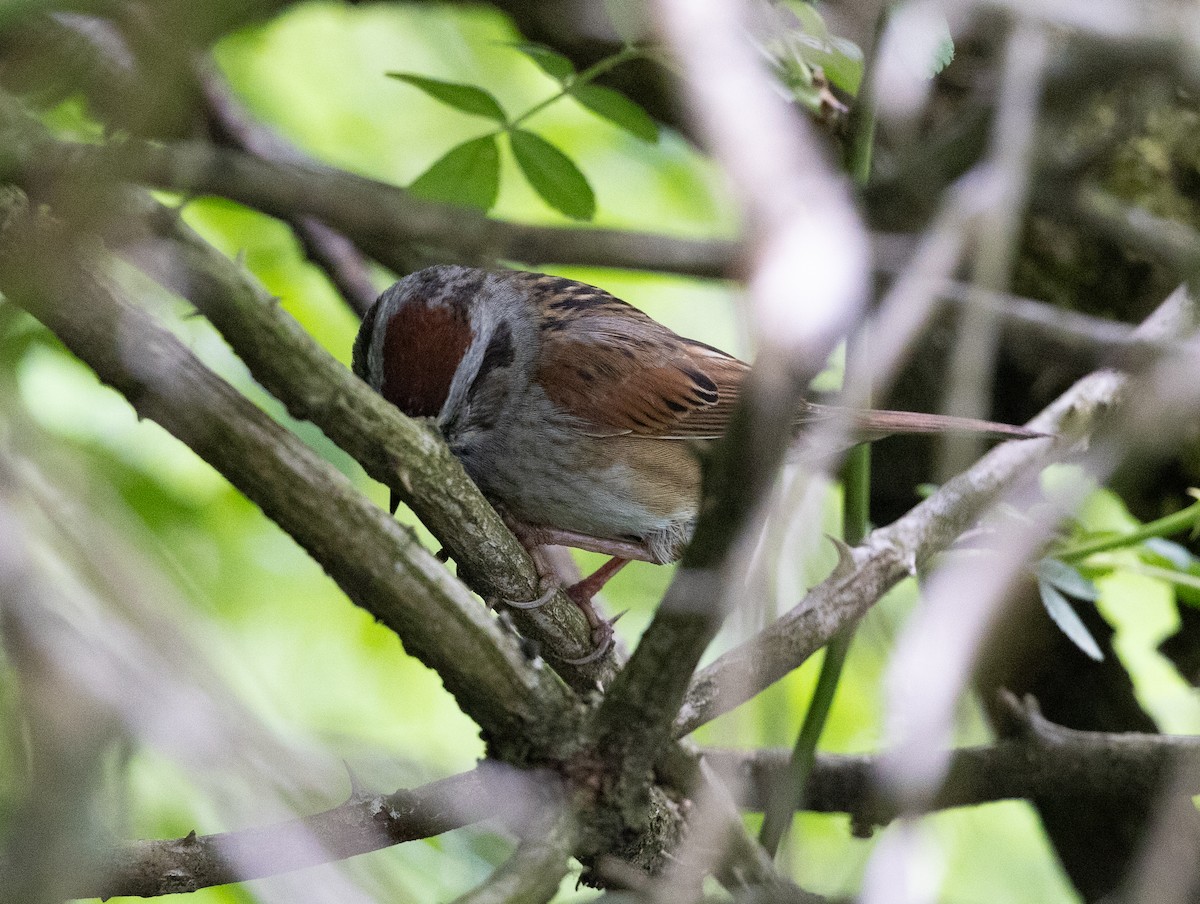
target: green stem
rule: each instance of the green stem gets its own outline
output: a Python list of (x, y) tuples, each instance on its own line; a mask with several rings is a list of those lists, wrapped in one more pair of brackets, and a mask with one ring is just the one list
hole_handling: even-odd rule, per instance
[(529, 119), (537, 113), (569, 94), (574, 87), (589, 83), (617, 66), (642, 55), (642, 51), (635, 46), (626, 46), (616, 53), (599, 61), (579, 74), (569, 77), (563, 81), (561, 89), (547, 98), (539, 102), (511, 121), (506, 128), (510, 131)]
[[(815, 689), (795, 744), (784, 781), (768, 801), (760, 834), (760, 842), (771, 856), (775, 855), (797, 807), (801, 805), (808, 779), (814, 766), (817, 746), (829, 716), (855, 631), (852, 624), (834, 636), (827, 646)], [(880, 14), (858, 97), (851, 113), (845, 155), (846, 170), (860, 189), (866, 186), (870, 174), (876, 115), (873, 69), (881, 38), (890, 16), (890, 6), (885, 6)], [(843, 472), (844, 501), (843, 514), (843, 537), (846, 543), (857, 546), (869, 530), (870, 479), (871, 459), (869, 444), (863, 443), (850, 450)], [(848, 384), (854, 363), (867, 361), (865, 334), (847, 343), (846, 370)], [(863, 403), (870, 405), (869, 385)]]
[(760, 843), (771, 856), (775, 856), (784, 835), (791, 824), (793, 814), (803, 799), (803, 792), (814, 766), (817, 746), (834, 699), (844, 663), (853, 638), (853, 629), (847, 629), (836, 635), (827, 645), (816, 687), (796, 742), (782, 786), (773, 793), (764, 812), (764, 817), (760, 833)]
[(885, 6), (880, 16), (869, 63), (864, 69), (859, 94), (849, 116), (848, 137), (845, 148), (845, 167), (854, 182), (860, 189), (866, 186), (869, 180), (876, 123), (876, 92), (873, 75), (873, 62), (878, 50), (880, 38), (887, 24), (891, 6)]
[(1200, 500), (1182, 510), (1148, 523), (1131, 532), (1115, 536), (1102, 538), (1064, 549), (1052, 554), (1052, 557), (1064, 562), (1078, 562), (1094, 554), (1133, 545), (1149, 538), (1170, 536), (1196, 526), (1200, 521)]

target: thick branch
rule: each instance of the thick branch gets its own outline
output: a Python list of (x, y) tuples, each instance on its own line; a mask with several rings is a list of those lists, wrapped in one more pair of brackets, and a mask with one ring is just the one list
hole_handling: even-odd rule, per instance
[[(426, 837), (503, 814), (507, 822), (527, 825), (543, 796), (546, 781), (487, 763), (475, 770), (416, 789), (383, 796), (356, 795), (339, 807), (289, 823), (213, 835), (127, 844), (109, 851), (104, 884), (80, 889), (80, 894), (155, 896), (277, 874), (343, 858)], [(1016, 735), (993, 745), (960, 749), (954, 753), (948, 780), (933, 804), (940, 809), (1059, 794), (1079, 798), (1156, 794), (1171, 771), (1200, 760), (1200, 740), (1193, 737), (1073, 731), (1046, 721), (1029, 700), (1022, 706), (1011, 700), (1007, 706), (1020, 725)], [(876, 796), (874, 782), (880, 755), (819, 755), (803, 807), (811, 812), (850, 813), (861, 830), (886, 824), (897, 815), (896, 808)], [(730, 787), (740, 789), (739, 806), (760, 811), (791, 754), (786, 750), (709, 750), (703, 756)], [(229, 864), (253, 858), (260, 869), (252, 875), (233, 871)], [(549, 850), (534, 847), (526, 853), (540, 859), (539, 850), (551, 859)]]
[(518, 763), (531, 750), (549, 750), (555, 725), (573, 705), (571, 693), (547, 670), (532, 668), (509, 635), (411, 534), (355, 490), (348, 480), (202, 364), (180, 341), (160, 327), (143, 311), (123, 301), (102, 274), (103, 264), (59, 229), (29, 224), (25, 215), (10, 217), (0, 247), (0, 286), (8, 298), (36, 315), (106, 382), (127, 396), (139, 415), (152, 418), (190, 446), (305, 548), (351, 598), (399, 634), (409, 652), (437, 671), (461, 707)]
[[(409, 420), (375, 394), (323, 349), (247, 274), (184, 226), (175, 214), (130, 190), (105, 195), (103, 204), (68, 212), (84, 223), (100, 218), (109, 240), (124, 247), (124, 253), (158, 280), (184, 295), (211, 320), (263, 386), (283, 402), (293, 416), (313, 421), (336, 443), (357, 459), (371, 476), (392, 488), (407, 502), (458, 563), (461, 576), (486, 599), (525, 601), (541, 595), (533, 564), (432, 427)], [(513, 612), (517, 627), (552, 654), (563, 675), (580, 689), (606, 683), (616, 671), (612, 654), (579, 664), (592, 650), (590, 631), (579, 609), (560, 592), (546, 606)], [(39, 184), (35, 168), (39, 150), (62, 159), (72, 157), (72, 146), (46, 139), (44, 130), (7, 105), (0, 113), (11, 170), (35, 189)], [(167, 240), (146, 244), (146, 229), (155, 230)], [(85, 197), (105, 184), (91, 180)]]

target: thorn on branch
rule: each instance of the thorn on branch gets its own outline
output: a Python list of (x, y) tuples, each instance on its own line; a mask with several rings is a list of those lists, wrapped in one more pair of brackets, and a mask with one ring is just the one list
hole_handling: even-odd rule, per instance
[(360, 777), (351, 766), (349, 762), (343, 759), (342, 764), (346, 771), (350, 786), (350, 793), (346, 803), (361, 802), (369, 799), (373, 796), (366, 788)]
[(1055, 726), (1042, 715), (1039, 704), (1033, 695), (1027, 694), (1022, 698), (1005, 688), (997, 690), (997, 697), (1004, 723), (1001, 727), (1004, 734), (1034, 741), (1045, 741), (1053, 738)]
[(849, 545), (839, 538), (826, 534), (826, 537), (834, 547), (837, 554), (837, 562), (830, 576), (834, 580), (842, 580), (852, 575), (856, 569), (852, 551)]

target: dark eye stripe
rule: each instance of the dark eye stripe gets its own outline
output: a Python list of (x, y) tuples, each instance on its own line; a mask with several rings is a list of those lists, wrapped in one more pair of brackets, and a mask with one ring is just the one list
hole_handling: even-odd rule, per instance
[(511, 331), (507, 323), (501, 323), (494, 332), (486, 348), (478, 371), (467, 393), (467, 399), (473, 398), (476, 392), (488, 374), (495, 369), (511, 366), (515, 358), (515, 351), (512, 339)]

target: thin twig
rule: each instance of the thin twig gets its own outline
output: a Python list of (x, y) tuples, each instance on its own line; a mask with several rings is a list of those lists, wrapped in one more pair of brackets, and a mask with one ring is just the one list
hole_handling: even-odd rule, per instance
[[(378, 294), (371, 277), (369, 262), (347, 238), (313, 217), (298, 216), (287, 220), (310, 259), (321, 268), (351, 309), (362, 318)], [(314, 162), (280, 135), (253, 118), (213, 67), (207, 65), (198, 72), (199, 83), (203, 92), (212, 129), (232, 146), (265, 160)]]
[[(138, 896), (147, 897), (196, 891), (202, 888), (265, 877), (343, 859), (417, 839), (428, 838), (469, 824), (500, 817), (512, 826), (525, 827), (546, 802), (547, 777), (521, 773), (490, 761), (470, 771), (417, 788), (379, 796), (356, 792), (341, 806), (293, 821), (209, 835), (188, 834), (185, 838), (128, 843), (108, 850), (104, 856), (103, 879), (81, 886), (76, 893), (86, 897)], [(252, 875), (231, 865), (253, 863), (258, 870)]]
[[(1008, 695), (1004, 703), (1018, 730), (1012, 735), (992, 745), (960, 748), (953, 752), (946, 781), (930, 807), (936, 810), (978, 805), (997, 801), (1067, 795), (1082, 800), (1091, 797), (1154, 795), (1161, 789), (1163, 779), (1182, 764), (1200, 764), (1200, 739), (1184, 736), (1088, 732), (1065, 728), (1045, 720), (1031, 699), (1021, 702)], [(817, 759), (802, 809), (817, 812), (851, 814), (857, 831), (885, 825), (900, 815), (899, 806), (881, 796), (876, 779), (884, 754), (845, 755), (821, 754)], [(704, 750), (704, 758), (731, 787), (743, 789), (738, 805), (752, 811), (762, 810), (774, 785), (786, 773), (790, 752), (784, 748), (750, 751)], [(1200, 792), (1199, 785), (1188, 793)]]
[(736, 244), (721, 240), (688, 240), (661, 235), (592, 228), (533, 227), (489, 219), (476, 209), (420, 199), (395, 186), (322, 165), (261, 160), (241, 152), (196, 141), (164, 145), (128, 141), (107, 146), (69, 145), (56, 159), (43, 156), (40, 162), (43, 174), (57, 163), (188, 195), (214, 195), (228, 198), (281, 218), (312, 216), (343, 234), (378, 261), (397, 272), (405, 272), (413, 260), (406, 248), (415, 243), (431, 245), (440, 259), (487, 265), (501, 259), (541, 264), (564, 263), (611, 266), (722, 278), (735, 268)]

